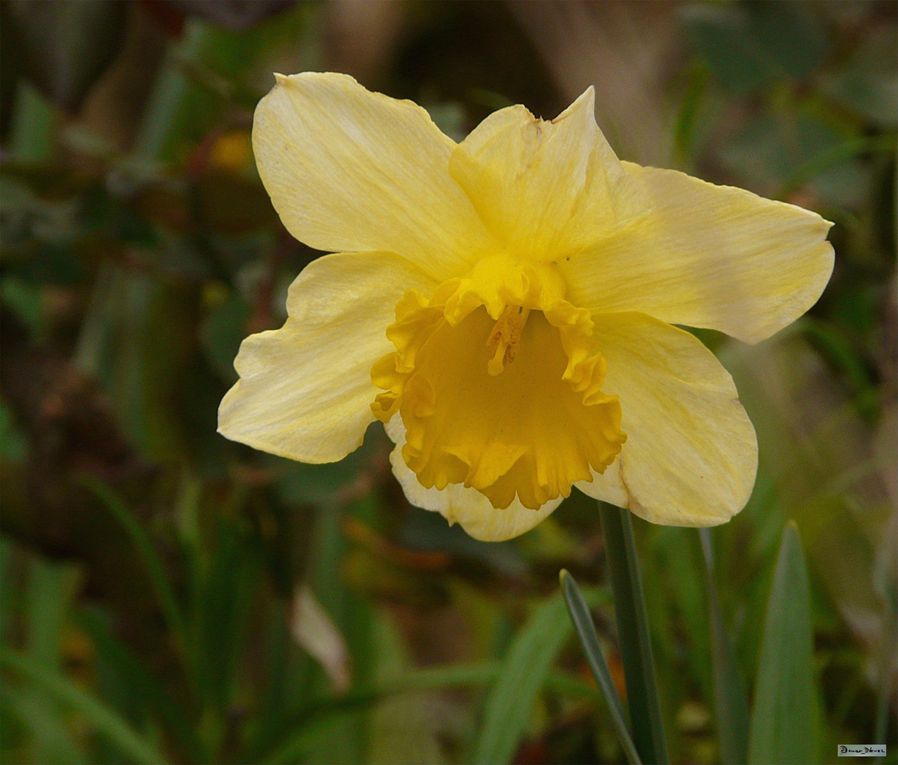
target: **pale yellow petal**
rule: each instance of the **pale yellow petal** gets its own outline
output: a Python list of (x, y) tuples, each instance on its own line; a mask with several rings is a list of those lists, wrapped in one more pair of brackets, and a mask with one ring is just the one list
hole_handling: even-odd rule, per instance
[(391, 348), (384, 331), (393, 320), (394, 304), (407, 289), (432, 289), (432, 283), (415, 265), (392, 253), (343, 253), (320, 257), (304, 269), (291, 286), (287, 304), (289, 317), (283, 328), (252, 335), (243, 342), (234, 365), (241, 378), (222, 400), (219, 412), (219, 432), (228, 438), (270, 453), (310, 463), (335, 462), (359, 446), (373, 417), (370, 406), (376, 392), (370, 378), (371, 365)]
[(631, 181), (596, 124), (594, 116), (594, 91), (590, 88), (553, 121), (538, 120), (523, 106), (507, 107), (487, 117), (454, 151), (450, 165), (451, 174), (465, 190), (489, 229), (509, 254), (533, 260), (550, 261), (569, 256), (591, 246), (640, 212), (644, 206), (639, 198), (639, 185)]
[(581, 481), (574, 484), (576, 488), (591, 497), (621, 507), (627, 507), (629, 500), (629, 496), (620, 476), (620, 459), (618, 458), (601, 473), (592, 470), (592, 481)]
[(314, 248), (331, 251), (393, 251), (417, 262), (425, 271), (442, 279), (458, 274), (484, 248), (485, 232), (468, 199), (448, 174), (448, 161), (455, 144), (436, 127), (425, 110), (410, 101), (402, 101), (368, 91), (347, 75), (328, 73), (307, 73), (278, 77), (276, 86), (256, 108), (253, 130), (253, 147), (260, 176), (286, 228), (298, 239)]
[[(596, 338), (608, 365), (604, 389), (621, 397), (622, 427), (628, 438), (614, 467), (595, 477), (592, 484), (578, 484), (578, 488), (590, 495), (629, 507), (631, 511), (650, 522), (682, 526), (709, 526), (723, 523), (743, 508), (751, 493), (757, 469), (757, 444), (754, 429), (739, 400), (732, 378), (710, 351), (691, 334), (642, 314), (626, 313), (595, 316)], [(618, 502), (624, 490), (627, 502)]]
[(562, 498), (549, 501), (536, 510), (527, 508), (516, 500), (506, 508), (496, 509), (486, 497), (475, 489), (467, 488), (461, 484), (450, 484), (444, 489), (424, 488), (402, 458), (404, 439), (400, 417), (395, 417), (388, 429), (392, 437), (399, 439), (390, 456), (393, 473), (399, 482), (408, 501), (414, 506), (441, 513), (451, 524), (458, 523), (473, 538), (483, 541), (495, 542), (508, 540), (531, 530), (556, 509), (561, 502)]
[(714, 185), (675, 171), (646, 168), (624, 162), (627, 175), (642, 184), (651, 199), (647, 213), (588, 252), (558, 264), (569, 284), (569, 300), (597, 312), (639, 311), (668, 322), (715, 329), (749, 342), (759, 342), (794, 321), (816, 302), (829, 279), (833, 266), (833, 249), (824, 239), (831, 224), (816, 214), (793, 205), (765, 199), (742, 189)]

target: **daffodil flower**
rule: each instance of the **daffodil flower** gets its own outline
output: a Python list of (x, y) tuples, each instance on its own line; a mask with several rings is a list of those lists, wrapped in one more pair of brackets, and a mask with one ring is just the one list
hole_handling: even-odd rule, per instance
[(504, 540), (528, 531), (553, 511), (574, 488), (662, 525), (709, 526), (725, 522), (745, 505), (752, 490), (757, 466), (757, 439), (730, 376), (703, 343), (675, 324), (718, 330), (750, 343), (762, 340), (794, 321), (818, 299), (832, 271), (833, 251), (825, 236), (831, 223), (801, 208), (665, 170), (619, 161), (596, 125), (591, 87), (552, 122), (535, 118), (523, 105), (504, 108), (489, 116), (458, 144), (442, 133), (421, 106), (366, 90), (349, 77), (329, 72), (282, 76), (256, 109), (252, 141), (260, 176), (289, 233), (313, 248), (333, 252), (310, 263), (290, 286), (285, 326), (246, 338), (234, 363), (240, 378), (220, 405), (220, 433), (258, 449), (308, 463), (336, 462), (360, 446), (369, 423), (381, 419), (394, 443), (391, 466), (410, 503), (442, 514), (480, 540)]

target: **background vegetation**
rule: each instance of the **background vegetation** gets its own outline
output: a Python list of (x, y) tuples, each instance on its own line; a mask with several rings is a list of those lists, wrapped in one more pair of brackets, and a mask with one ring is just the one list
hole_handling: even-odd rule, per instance
[[(781, 720), (812, 761), (836, 762), (836, 744), (888, 742), (897, 763), (898, 352), (895, 255), (895, 145), (898, 105), (896, 6), (890, 2), (447, 2), (171, 0), (5, 0), (2, 5), (2, 128), (0, 297), (3, 357), (0, 373), (0, 632), (0, 755), (5, 762), (56, 763), (544, 763), (621, 762), (623, 756), (558, 594), (558, 569), (570, 568), (586, 591), (615, 680), (622, 678), (595, 503), (580, 496), (519, 541), (491, 545), (475, 542), (436, 515), (409, 507), (388, 471), (386, 437), (373, 426), (362, 449), (341, 464), (310, 468), (229, 444), (215, 433), (217, 403), (234, 378), (231, 364), (241, 337), (282, 322), (286, 285), (316, 254), (285, 235), (255, 174), (249, 141), (253, 105), (272, 85), (271, 71), (347, 71), (372, 88), (424, 103), (444, 130), (458, 139), (494, 108), (517, 102), (551, 118), (589, 84), (596, 85), (599, 123), (622, 158), (674, 168), (806, 206), (835, 222), (836, 274), (819, 304), (798, 324), (755, 348), (701, 333), (733, 373), (761, 441), (761, 470), (750, 506), (701, 545), (697, 531), (636, 524), (669, 748), (674, 763), (737, 762), (768, 720)], [(795, 520), (802, 546), (786, 541), (791, 584), (775, 587), (774, 569), (785, 523)], [(792, 672), (805, 696), (777, 693), (775, 684)], [(721, 633), (728, 635), (731, 662), (721, 662)], [(727, 715), (736, 739), (716, 735)]]

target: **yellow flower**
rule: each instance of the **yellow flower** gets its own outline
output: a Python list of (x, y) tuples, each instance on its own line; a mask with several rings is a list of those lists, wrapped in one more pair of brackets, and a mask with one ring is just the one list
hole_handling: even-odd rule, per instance
[(501, 540), (526, 532), (553, 511), (573, 487), (663, 525), (705, 526), (723, 523), (744, 506), (753, 486), (757, 463), (757, 439), (729, 374), (696, 338), (673, 324), (711, 328), (757, 343), (795, 320), (818, 299), (833, 269), (833, 250), (825, 239), (830, 224), (811, 211), (684, 175), (619, 161), (596, 125), (591, 87), (551, 123), (535, 118), (521, 105), (496, 111), (458, 145), (439, 131), (422, 107), (367, 91), (345, 74), (306, 73), (281, 77), (256, 110), (252, 142), (261, 178), (287, 230), (311, 247), (332, 252), (309, 265), (290, 286), (286, 325), (245, 339), (235, 363), (240, 379), (220, 405), (220, 433), (256, 448), (311, 464), (337, 461), (358, 447), (372, 419), (382, 420), (395, 444), (391, 465), (411, 504), (440, 512), (479, 539)]

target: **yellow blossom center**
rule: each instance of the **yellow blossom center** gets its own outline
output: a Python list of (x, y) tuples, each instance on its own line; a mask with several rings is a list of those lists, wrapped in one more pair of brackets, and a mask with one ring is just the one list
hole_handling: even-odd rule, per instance
[(590, 313), (563, 300), (563, 284), (549, 266), (514, 264), (505, 257), (483, 261), (468, 278), (446, 281), (430, 297), (409, 291), (396, 306), (396, 320), (386, 333), (397, 349), (377, 362), (372, 370), (372, 381), (383, 390), (371, 407), (382, 422), (400, 415), (407, 435), (401, 456), (423, 486), (443, 489), (450, 484), (462, 484), (482, 492), (496, 508), (505, 508), (517, 497), (524, 506), (537, 509), (550, 500), (568, 495), (574, 482), (591, 479), (592, 471), (601, 472), (617, 457), (625, 437), (620, 428), (620, 407), (617, 398), (600, 390), (606, 366), (595, 344)]

